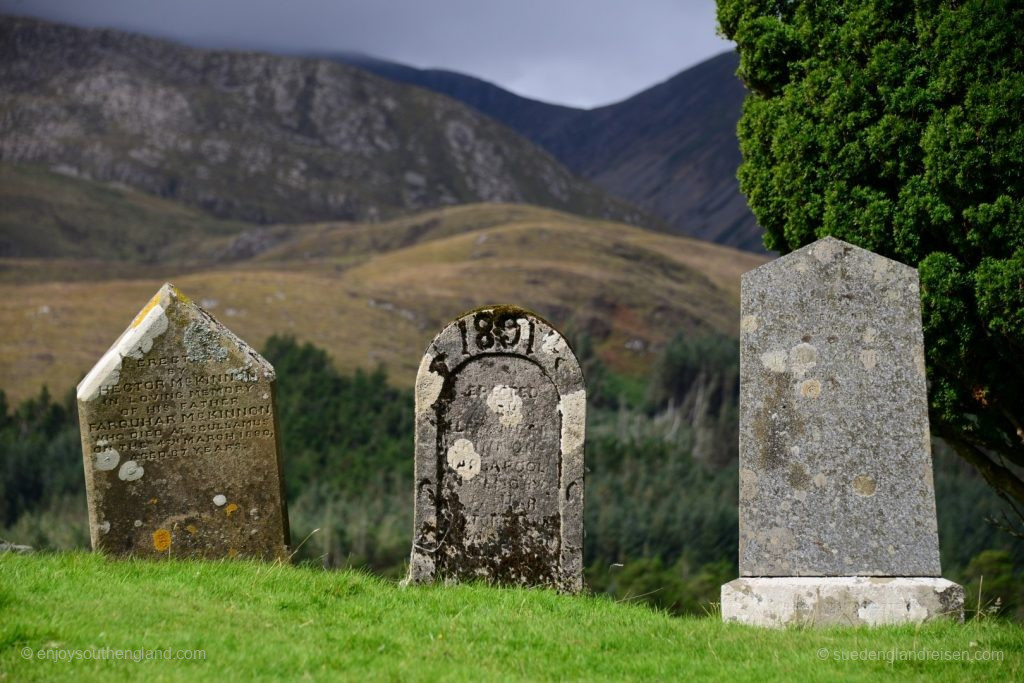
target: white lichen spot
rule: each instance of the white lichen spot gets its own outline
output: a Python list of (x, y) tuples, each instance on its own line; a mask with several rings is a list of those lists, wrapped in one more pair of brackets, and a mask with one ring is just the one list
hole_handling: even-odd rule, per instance
[(775, 527), (765, 532), (766, 539), (769, 544), (779, 549), (787, 549), (795, 546), (795, 537), (790, 529), (783, 527)]
[(162, 307), (156, 306), (147, 315), (143, 322), (135, 329), (142, 332), (123, 356), (140, 359), (151, 350), (155, 339), (164, 333), (169, 328), (169, 321)]
[(811, 250), (814, 257), (824, 263), (831, 261), (840, 251), (842, 247), (837, 240), (825, 238), (821, 240), (814, 245)]
[(583, 388), (561, 397), (558, 408), (561, 418), (561, 451), (564, 456), (582, 451), (584, 443), (584, 434), (586, 419), (586, 392)]
[(750, 333), (756, 331), (760, 325), (757, 316), (751, 315), (741, 316), (740, 328), (742, 333)]
[(523, 402), (516, 389), (506, 385), (499, 384), (494, 387), (486, 399), (486, 404), (492, 412), (498, 415), (500, 424), (504, 427), (516, 427), (521, 423)]
[(564, 338), (558, 333), (552, 330), (543, 338), (541, 347), (544, 352), (549, 354), (560, 355), (566, 351), (567, 347)]
[(815, 486), (819, 488), (824, 488), (827, 483), (827, 479), (823, 472), (818, 472), (813, 479)]
[(143, 522), (142, 521), (137, 519), (137, 520), (134, 521), (134, 527), (138, 528), (142, 526)]
[(120, 458), (119, 452), (111, 447), (95, 454), (95, 463), (96, 469), (103, 471), (113, 470), (118, 465)]
[(122, 464), (118, 472), (119, 479), (126, 481), (134, 481), (140, 479), (144, 473), (144, 469), (142, 465), (133, 460), (128, 460)]
[(787, 353), (783, 350), (773, 350), (761, 354), (760, 359), (763, 366), (772, 372), (781, 373), (785, 372), (787, 368), (786, 362), (787, 358)]
[(793, 495), (795, 499), (800, 502), (804, 502), (808, 495), (808, 491), (800, 489), (795, 489)]
[(111, 526), (110, 521), (105, 520), (99, 523), (97, 527), (100, 533), (105, 534), (109, 533)]
[(862, 366), (867, 370), (872, 370), (878, 365), (878, 352), (874, 349), (862, 349), (859, 355)]
[(873, 277), (876, 282), (881, 282), (887, 279), (888, 275), (888, 266), (887, 259), (876, 256), (872, 261), (872, 265)]
[(168, 329), (169, 323), (164, 307), (158, 303), (161, 290), (106, 353), (100, 359), (77, 387), (77, 398), (82, 401), (92, 401), (99, 397), (102, 392), (117, 385), (120, 380), (120, 372), (124, 358), (128, 357), (140, 359), (152, 349), (154, 341)]
[(222, 494), (218, 494), (213, 497), (213, 502), (216, 506), (220, 507), (225, 505), (227, 501), (226, 496)]
[(755, 471), (745, 468), (741, 468), (739, 474), (739, 494), (741, 500), (750, 500), (756, 497), (758, 490), (758, 478)]
[(476, 451), (472, 442), (466, 439), (459, 439), (447, 450), (447, 462), (450, 468), (454, 470), (463, 481), (468, 481), (479, 474), (481, 467), (481, 457)]
[(799, 387), (799, 392), (801, 396), (809, 398), (818, 398), (821, 393), (822, 386), (820, 381), (816, 379), (809, 379), (802, 382)]
[(803, 342), (793, 347), (789, 353), (789, 365), (792, 372), (800, 377), (817, 364), (818, 352), (814, 346), (805, 342)]
[(430, 368), (434, 357), (428, 353), (423, 356), (417, 373), (415, 391), (417, 412), (427, 412), (437, 400), (443, 387), (444, 381), (443, 377)]
[(862, 337), (865, 344), (872, 344), (876, 341), (878, 336), (878, 332), (876, 328), (872, 327), (868, 327), (864, 332), (863, 337)]

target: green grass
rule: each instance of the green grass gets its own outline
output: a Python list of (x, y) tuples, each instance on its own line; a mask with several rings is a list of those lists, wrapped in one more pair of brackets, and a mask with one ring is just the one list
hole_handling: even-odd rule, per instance
[[(1005, 621), (987, 620), (896, 628), (769, 631), (721, 623), (718, 617), (674, 618), (639, 605), (615, 603), (605, 598), (560, 595), (545, 590), (497, 589), (480, 585), (401, 588), (395, 583), (356, 572), (326, 572), (314, 567), (275, 566), (241, 562), (117, 561), (85, 553), (0, 557), (0, 680), (118, 680), (243, 680), (254, 679), (495, 680), (499, 679), (586, 680), (715, 678), (725, 680), (870, 680), (892, 673), (911, 678), (1019, 680), (1024, 676), (1024, 630)], [(52, 660), (61, 650), (203, 650), (203, 661)], [(842, 652), (893, 651), (1003, 652), (1003, 661), (849, 661)]]

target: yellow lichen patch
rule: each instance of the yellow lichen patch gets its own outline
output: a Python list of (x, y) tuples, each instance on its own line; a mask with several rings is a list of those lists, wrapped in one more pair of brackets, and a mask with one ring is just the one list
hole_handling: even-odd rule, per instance
[(160, 499), (156, 498), (152, 498), (147, 502), (151, 505), (154, 505), (158, 503)]
[(197, 533), (197, 528), (194, 524), (190, 524), (186, 526), (186, 530), (189, 534), (193, 534)]
[(186, 304), (191, 303), (191, 299), (181, 291), (177, 286), (171, 285), (171, 288), (176, 298), (182, 302)]
[(164, 552), (168, 550), (171, 544), (171, 535), (169, 531), (165, 529), (157, 529), (153, 534), (153, 545), (155, 550), (159, 552)]
[(228, 557), (235, 557), (239, 554), (238, 553), (237, 549), (231, 548), (228, 551)]
[(159, 292), (153, 296), (147, 304), (136, 317), (131, 324), (132, 329), (133, 328), (137, 327), (144, 319), (149, 312), (159, 304), (161, 297)]
[(239, 509), (239, 505), (231, 503), (226, 506), (225, 511), (226, 515), (230, 518), (233, 514), (235, 512)]
[(863, 497), (869, 497), (874, 495), (876, 491), (876, 482), (872, 477), (865, 475), (858, 475), (853, 481), (853, 489), (856, 494)]

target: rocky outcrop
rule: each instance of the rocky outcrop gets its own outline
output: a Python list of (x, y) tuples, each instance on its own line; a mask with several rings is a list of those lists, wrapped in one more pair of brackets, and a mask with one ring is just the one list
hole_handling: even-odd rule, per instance
[(374, 220), (421, 209), (467, 202), (526, 202), (593, 216), (643, 223), (642, 213), (579, 179), (538, 147), (491, 119), (445, 96), (396, 83), (332, 61), (252, 53), (199, 50), (117, 31), (80, 29), (26, 18), (0, 17), (0, 161), (38, 164), (66, 173), (103, 181), (114, 181), (203, 209), (217, 216), (261, 223), (324, 220)]

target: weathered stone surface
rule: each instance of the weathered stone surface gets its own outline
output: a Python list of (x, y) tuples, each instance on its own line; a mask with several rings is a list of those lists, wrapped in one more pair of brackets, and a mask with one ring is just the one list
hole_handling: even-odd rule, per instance
[(917, 270), (832, 238), (826, 238), (745, 274), (742, 279), (740, 437), (739, 562), (741, 576), (936, 576), (940, 574)]
[(276, 410), (274, 370), (267, 361), (169, 283), (158, 292), (77, 388), (92, 547), (110, 553), (160, 557), (173, 556), (287, 558), (288, 524), (284, 500)]
[(721, 605), (723, 620), (759, 626), (779, 627), (790, 625), (813, 626), (877, 626), (908, 623), (920, 623), (942, 618), (963, 621), (964, 591), (961, 586), (940, 578), (819, 577), (773, 577), (769, 578), (740, 578), (722, 586)]
[(415, 500), (414, 534), (409, 577), (410, 582), (484, 580), (505, 584), (553, 586), (570, 592), (582, 589), (584, 450), (586, 394), (579, 362), (562, 336), (541, 318), (516, 306), (493, 306), (469, 312), (448, 325), (432, 342), (423, 357), (416, 381)]

